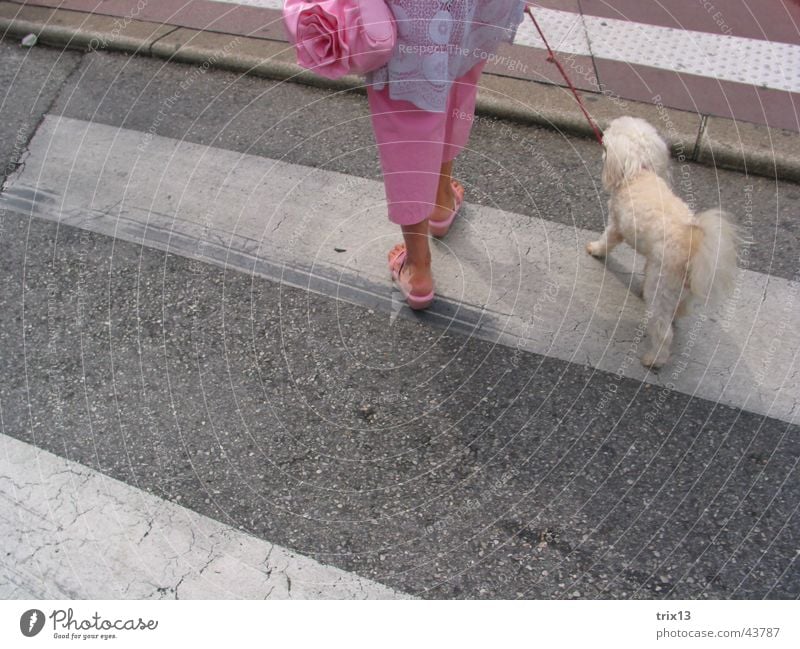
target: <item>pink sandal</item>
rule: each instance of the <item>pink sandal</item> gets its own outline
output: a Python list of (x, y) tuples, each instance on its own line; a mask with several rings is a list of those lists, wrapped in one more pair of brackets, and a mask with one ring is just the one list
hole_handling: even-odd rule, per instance
[[(462, 205), (464, 196), (464, 187), (457, 181), (452, 179), (451, 184), (455, 195), (453, 208), (448, 218), (443, 220), (437, 221), (429, 220), (429, 233), (435, 237), (442, 237), (446, 235), (455, 219)], [(458, 191), (459, 187), (461, 190), (460, 195)]]
[(393, 281), (400, 291), (410, 308), (414, 310), (421, 310), (427, 308), (433, 302), (435, 295), (433, 290), (426, 295), (415, 295), (410, 292), (410, 287), (400, 281), (400, 275), (406, 259), (406, 250), (404, 249), (392, 256), (392, 251), (390, 251), (389, 258), (389, 266)]

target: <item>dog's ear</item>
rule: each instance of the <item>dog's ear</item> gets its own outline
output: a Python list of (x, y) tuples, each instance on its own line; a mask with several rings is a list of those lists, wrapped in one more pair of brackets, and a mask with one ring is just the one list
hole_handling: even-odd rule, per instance
[(615, 146), (616, 142), (616, 138), (612, 136), (610, 137), (606, 134), (603, 141), (604, 151), (604, 162), (601, 179), (604, 188), (608, 191), (614, 190), (625, 178), (625, 157), (624, 153), (620, 151), (618, 146)]
[(637, 141), (637, 157), (640, 161), (641, 168), (646, 169), (653, 172), (665, 180), (669, 181), (669, 161), (670, 155), (668, 146), (655, 129), (650, 124), (646, 124), (647, 128), (642, 131), (641, 136)]
[(647, 169), (655, 173), (663, 179), (669, 181), (669, 163), (670, 155), (668, 145), (655, 128), (651, 124), (642, 121), (640, 125), (640, 136), (637, 140), (639, 149), (637, 153), (642, 169)]
[(652, 143), (652, 148), (650, 152), (652, 169), (656, 174), (669, 183), (670, 181), (670, 166), (669, 168), (670, 153), (669, 148), (665, 141), (657, 136)]

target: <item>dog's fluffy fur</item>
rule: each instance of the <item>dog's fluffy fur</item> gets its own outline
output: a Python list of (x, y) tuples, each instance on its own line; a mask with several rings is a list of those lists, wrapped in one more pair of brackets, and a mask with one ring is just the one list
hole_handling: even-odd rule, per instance
[(739, 236), (720, 209), (712, 209), (693, 215), (687, 205), (672, 192), (668, 183), (669, 152), (667, 146), (652, 125), (638, 118), (621, 117), (612, 121), (603, 136), (604, 160), (601, 183), (610, 194), (608, 224), (601, 238), (587, 245), (587, 252), (601, 258), (623, 240), (647, 258), (643, 294), (647, 307), (647, 328), (649, 348), (640, 358), (645, 366), (659, 368), (668, 360), (673, 334), (672, 321), (685, 313), (688, 301), (693, 295), (715, 304), (731, 291), (735, 275)]

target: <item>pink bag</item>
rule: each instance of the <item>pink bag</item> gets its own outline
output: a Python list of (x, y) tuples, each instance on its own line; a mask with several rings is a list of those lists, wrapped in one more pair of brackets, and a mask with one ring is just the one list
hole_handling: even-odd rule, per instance
[(383, 0), (285, 0), (283, 18), (289, 40), (296, 48), (298, 65), (328, 78), (337, 79), (349, 73), (363, 74), (381, 67), (390, 59), (396, 43), (396, 28), (392, 12)]

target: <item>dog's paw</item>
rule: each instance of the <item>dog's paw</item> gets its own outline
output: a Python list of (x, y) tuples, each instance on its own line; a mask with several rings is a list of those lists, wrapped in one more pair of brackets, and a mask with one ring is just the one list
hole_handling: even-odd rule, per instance
[(644, 366), (654, 370), (658, 370), (665, 364), (668, 359), (668, 356), (660, 355), (654, 352), (647, 352), (641, 356), (640, 361)]
[(587, 253), (595, 257), (604, 257), (604, 252), (603, 247), (601, 242), (594, 241), (586, 244), (586, 249)]
[(679, 304), (674, 314), (673, 321), (675, 321), (688, 315), (691, 309), (690, 299), (684, 298)]

